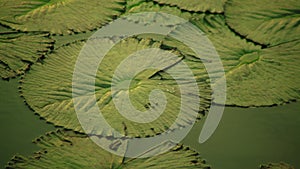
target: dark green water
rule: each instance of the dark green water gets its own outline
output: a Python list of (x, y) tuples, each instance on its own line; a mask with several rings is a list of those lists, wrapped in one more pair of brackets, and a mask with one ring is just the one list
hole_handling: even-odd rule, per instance
[(203, 144), (198, 144), (198, 138), (203, 122), (197, 123), (184, 141), (185, 145), (189, 145), (200, 152), (201, 154), (214, 169), (254, 169), (263, 163), (284, 161), (292, 165), (296, 168), (300, 168), (300, 102), (276, 107), (253, 108), (243, 109), (245, 108), (226, 107), (224, 115), (218, 128), (212, 137), (208, 141)]
[[(300, 150), (300, 117), (299, 113), (300, 103), (294, 103), (283, 106), (262, 108), (253, 108), (249, 109), (228, 107), (225, 110), (224, 115), (218, 128), (212, 137), (204, 144), (198, 144), (198, 139), (201, 128), (204, 121), (197, 123), (188, 136), (183, 142), (200, 152), (201, 154), (214, 169), (255, 169), (262, 163), (284, 161), (291, 164), (296, 168), (300, 168), (300, 155), (298, 154)], [(0, 164), (1, 169), (9, 159), (15, 154), (30, 155), (35, 151), (40, 149), (30, 142), (36, 137), (54, 129), (53, 125), (47, 124), (26, 107), (19, 95), (18, 90), (18, 83), (16, 79), (9, 82), (0, 80), (0, 92), (1, 96), (0, 129), (1, 133), (0, 150)]]
[(29, 109), (24, 103), (18, 92), (18, 80), (16, 79), (10, 80), (9, 82), (0, 79), (0, 96), (1, 94), (0, 103), (0, 130), (1, 134), (0, 147), (0, 168), (4, 168), (4, 166), (14, 155), (18, 153), (22, 155), (32, 155), (33, 151), (34, 152), (40, 149), (32, 143), (32, 140), (50, 130), (54, 130), (54, 127), (42, 120)]

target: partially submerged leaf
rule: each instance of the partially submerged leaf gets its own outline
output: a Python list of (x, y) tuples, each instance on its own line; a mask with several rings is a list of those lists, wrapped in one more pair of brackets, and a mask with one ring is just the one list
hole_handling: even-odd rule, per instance
[(167, 152), (159, 155), (147, 158), (125, 159), (110, 153), (108, 151), (104, 150), (91, 141), (87, 136), (66, 131), (57, 131), (55, 132), (51, 132), (35, 140), (35, 143), (43, 149), (30, 157), (16, 156), (10, 161), (6, 167), (11, 169), (18, 168), (30, 169), (35, 168), (41, 169), (44, 168), (79, 168), (77, 169), (86, 168), (96, 168), (107, 169), (105, 168), (116, 169), (124, 168), (133, 169), (142, 169), (147, 168), (151, 169), (170, 168), (197, 168), (208, 169), (210, 168), (200, 156), (199, 154), (191, 150), (186, 147), (180, 146), (175, 147)]
[(289, 165), (290, 164), (283, 163), (285, 162), (282, 162), (278, 163), (270, 163), (266, 165), (262, 165), (261, 164), (260, 169), (294, 169), (294, 167)]
[(204, 12), (208, 11), (214, 13), (221, 13), (224, 11), (223, 6), (226, 4), (224, 3), (228, 0), (154, 0), (154, 1), (159, 3), (160, 4), (166, 4), (171, 6), (175, 6), (180, 8), (184, 10), (195, 12)]
[[(186, 105), (181, 105), (179, 88), (174, 80), (166, 80), (159, 78), (151, 78), (158, 70), (152, 70), (139, 73), (131, 84), (130, 97), (131, 101), (135, 108), (141, 111), (144, 111), (156, 105), (149, 105), (149, 93), (154, 89), (161, 89), (165, 93), (168, 102), (164, 113), (156, 120), (152, 122), (144, 124), (133, 122), (123, 117), (116, 109), (112, 100), (111, 85), (111, 81), (115, 70), (122, 60), (123, 60), (131, 54), (142, 49), (156, 48), (160, 48), (160, 43), (154, 42), (150, 40), (138, 40), (130, 38), (114, 46), (102, 61), (98, 70), (95, 83), (95, 92), (99, 108), (101, 109), (103, 115), (111, 126), (124, 135), (133, 136), (145, 136), (154, 135), (162, 132), (169, 128), (177, 117), (181, 106), (186, 106), (183, 110), (187, 111), (190, 108)], [(27, 73), (23, 80), (22, 91), (25, 98), (30, 107), (48, 121), (60, 126), (77, 131), (83, 132), (77, 119), (72, 100), (72, 78), (76, 60), (84, 43), (82, 41), (65, 46), (63, 46), (56, 50), (46, 59), (42, 65), (34, 65), (31, 71)], [(199, 111), (204, 111), (210, 106), (210, 87), (201, 76), (196, 76), (200, 93), (200, 100)], [(192, 66), (191, 69), (199, 71), (196, 68), (203, 68), (201, 62), (190, 64), (192, 62), (187, 62), (188, 66)], [(191, 119), (182, 119), (176, 127), (181, 127), (191, 123)], [(100, 131), (96, 134), (113, 135), (112, 131)], [(90, 109), (92, 106), (87, 103), (85, 108)], [(85, 90), (85, 84), (82, 84), (82, 90)], [(186, 116), (193, 111), (193, 110), (187, 112)], [(95, 94), (91, 90), (90, 95)]]
[(294, 40), (300, 38), (300, 28), (299, 24), (300, 20), (300, 13), (299, 15), (300, 4), (298, 0), (278, 0), (271, 3), (267, 0), (258, 0), (260, 1), (246, 0), (241, 1), (239, 0), (230, 0), (226, 3), (225, 10), (226, 22), (236, 31), (240, 34), (256, 42), (267, 45), (274, 45)]
[(83, 33), (74, 34), (70, 35), (64, 35), (60, 36), (62, 35), (51, 36), (52, 40), (53, 38), (55, 42), (54, 46), (54, 49), (57, 49), (61, 47), (67, 45), (71, 45), (69, 44), (82, 41), (86, 41), (86, 39), (87, 39), (91, 36), (96, 32), (96, 30), (94, 31), (90, 31)]
[(155, 156), (148, 158), (127, 159), (123, 165), (121, 165), (122, 168), (127, 169), (143, 169), (147, 168), (152, 169), (157, 169), (168, 168), (173, 169), (178, 168), (193, 169), (191, 168), (206, 169), (211, 169), (210, 165), (206, 164), (206, 161), (203, 159), (201, 157), (198, 153), (191, 150), (187, 147), (181, 146), (183, 145), (177, 145), (179, 146), (175, 147), (167, 152), (160, 155)]
[(125, 0), (90, 0), (84, 2), (80, 0), (19, 0), (15, 1), (5, 0), (1, 0), (2, 5), (0, 7), (0, 22), (13, 28), (18, 30), (29, 31), (48, 31), (54, 34), (70, 34), (76, 32), (82, 32), (95, 29), (99, 27), (104, 25), (110, 21), (115, 17), (120, 15), (124, 7)]
[[(136, 13), (149, 12), (158, 12), (165, 13), (173, 15), (180, 17), (181, 20), (180, 20), (182, 23), (182, 18), (185, 19), (189, 19), (192, 15), (192, 14), (188, 12), (184, 12), (179, 9), (167, 6), (161, 6), (158, 4), (153, 3), (155, 2), (148, 2), (141, 0), (129, 0), (127, 4), (126, 11), (124, 14), (124, 15), (128, 16), (128, 15)], [(161, 17), (158, 13), (158, 15), (151, 15), (152, 17), (154, 16), (158, 16), (155, 18), (147, 18), (147, 14), (144, 18), (139, 17), (138, 20), (132, 20), (135, 22), (143, 22), (143, 20), (146, 20), (158, 22), (163, 25), (168, 25), (177, 24), (177, 20), (173, 18), (171, 20), (167, 20), (168, 23), (164, 23), (166, 22), (166, 19), (162, 20), (164, 21), (158, 20), (156, 19)], [(128, 17), (125, 19), (136, 19), (133, 17)], [(166, 17), (166, 15), (162, 16), (162, 17)]]
[(29, 65), (34, 63), (40, 59), (53, 45), (53, 41), (49, 38), (47, 33), (35, 32), (19, 32), (11, 30), (11, 29), (0, 26), (0, 76), (3, 78), (8, 78), (13, 77), (22, 73), (29, 68)]
[(77, 169), (86, 168), (117, 168), (122, 162), (123, 158), (112, 154), (102, 149), (90, 140), (87, 136), (66, 131), (59, 131), (51, 132), (47, 133), (34, 141), (41, 149), (41, 151), (37, 152), (32, 156), (28, 157), (20, 156), (15, 156), (8, 164), (7, 168), (35, 168), (39, 169), (46, 168), (79, 168)]

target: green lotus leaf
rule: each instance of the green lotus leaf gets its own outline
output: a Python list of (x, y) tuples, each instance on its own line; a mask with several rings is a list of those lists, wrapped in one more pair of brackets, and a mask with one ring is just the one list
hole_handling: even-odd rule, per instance
[(281, 163), (270, 163), (266, 165), (262, 165), (261, 164), (260, 169), (294, 169), (294, 167), (290, 166), (290, 165), (283, 162), (279, 162)]
[(2, 26), (0, 26), (0, 76), (3, 78), (7, 78), (14, 77), (22, 73), (30, 67), (28, 66), (38, 61), (53, 45), (53, 41), (49, 38), (47, 33), (35, 32), (18, 32)]
[(12, 160), (7, 164), (6, 168), (18, 168), (31, 169), (36, 168), (40, 169), (45, 168), (79, 168), (77, 169), (86, 168), (99, 168), (103, 169), (107, 168), (124, 169), (142, 169), (147, 168), (151, 169), (170, 168), (197, 168), (208, 169), (210, 168), (200, 156), (199, 154), (186, 147), (179, 145), (164, 153), (159, 155), (147, 158), (142, 158), (130, 159), (114, 155), (107, 151), (102, 149), (93, 142), (86, 136), (68, 131), (60, 131), (50, 132), (34, 141), (34, 143), (43, 149), (39, 152), (37, 152), (32, 156), (28, 157), (20, 156), (14, 156)]
[(51, 36), (51, 38), (55, 41), (54, 48), (55, 49), (57, 49), (61, 47), (67, 45), (71, 45), (69, 44), (82, 41), (86, 41), (86, 39), (87, 39), (93, 35), (96, 31), (95, 29), (94, 31), (90, 31), (83, 33), (74, 34), (70, 35), (64, 35), (60, 36), (62, 35)]
[(202, 169), (211, 169), (210, 165), (206, 164), (206, 161), (201, 158), (197, 153), (191, 150), (187, 147), (181, 146), (183, 145), (178, 145), (178, 146), (163, 154), (156, 156), (155, 156), (148, 158), (132, 159), (128, 159), (122, 167), (126, 169), (142, 169), (147, 168), (151, 169), (172, 168), (184, 168), (191, 169), (195, 168)]
[[(226, 104), (231, 105), (247, 107), (252, 106), (266, 106), (282, 104), (299, 98), (299, 77), (295, 74), (299, 74), (299, 69), (296, 68), (300, 66), (299, 59), (299, 41), (295, 41), (267, 48), (263, 48), (237, 36), (227, 26), (223, 15), (215, 15), (199, 14), (192, 17), (190, 21), (205, 33), (216, 49), (223, 63), (227, 84), (227, 99)], [(151, 38), (162, 43), (165, 49), (176, 49), (182, 53), (185, 57), (195, 58), (195, 53), (189, 48), (180, 42), (169, 37), (155, 36), (147, 34), (137, 36), (143, 38)], [(189, 34), (184, 30), (180, 30), (176, 29), (173, 33)], [(194, 37), (186, 37), (192, 40)]]
[(107, 23), (117, 16), (121, 14), (124, 7), (125, 0), (91, 0), (83, 2), (79, 0), (19, 0), (15, 1), (5, 0), (1, 0), (2, 4), (0, 7), (0, 22), (13, 28), (18, 30), (29, 31), (47, 31), (53, 34), (70, 34), (76, 32), (82, 32), (95, 29)]
[[(222, 15), (200, 14), (190, 16), (189, 21), (193, 24), (203, 32), (208, 38), (212, 43), (219, 55), (222, 61), (224, 67), (225, 73), (227, 72), (239, 64), (239, 58), (248, 53), (256, 52), (261, 50), (261, 46), (254, 45), (254, 44), (243, 39), (233, 33), (228, 27), (225, 22), (224, 16)], [(196, 56), (193, 50), (178, 40), (173, 39), (169, 36), (166, 37), (158, 35), (148, 34), (142, 34), (137, 36), (140, 38), (151, 38), (156, 41), (162, 42), (164, 48), (169, 49), (176, 49), (181, 52), (184, 56), (196, 59), (202, 56)], [(184, 34), (189, 35), (188, 30), (180, 29), (180, 27), (172, 32), (174, 34)], [(194, 40), (196, 44), (196, 39), (193, 37), (187, 37), (191, 40)]]
[[(299, 57), (299, 41), (296, 41), (268, 48), (263, 48), (235, 35), (226, 24), (222, 15), (203, 15), (194, 16), (191, 21), (205, 33), (215, 47), (218, 52), (223, 64), (225, 72), (227, 84), (227, 98), (226, 105), (247, 106), (268, 106), (278, 104), (282, 104), (299, 98), (299, 76), (295, 76), (299, 73), (299, 69), (296, 68), (300, 66)], [(178, 48), (180, 52), (185, 50), (187, 54), (191, 54), (191, 51)]]
[[(128, 44), (121, 44), (119, 49), (111, 50), (112, 56), (118, 56), (118, 58), (113, 57), (114, 62), (111, 62), (112, 57), (107, 57), (103, 59), (101, 64), (102, 70), (109, 70), (107, 71), (100, 71), (97, 76), (100, 81), (96, 81), (96, 86), (100, 86), (99, 91), (106, 91), (105, 96), (100, 98), (100, 108), (102, 113), (114, 128), (122, 129), (126, 126), (126, 131), (119, 130), (122, 134), (141, 136), (145, 136), (163, 132), (170, 127), (177, 117), (181, 103), (180, 98), (180, 91), (174, 79), (167, 79), (163, 77), (156, 77), (157, 73), (165, 72), (160, 70), (155, 70), (145, 71), (135, 77), (131, 83), (130, 98), (133, 105), (139, 110), (143, 112), (148, 110), (152, 105), (149, 104), (148, 97), (151, 91), (155, 89), (159, 89), (163, 91), (169, 101), (163, 114), (156, 120), (150, 123), (145, 124), (133, 123), (128, 120), (123, 118), (121, 114), (116, 109), (113, 102), (111, 100), (110, 79), (112, 79), (113, 72), (120, 62), (127, 57), (129, 54), (135, 52), (133, 51), (128, 52), (128, 49), (136, 49), (141, 44), (145, 43), (145, 40), (138, 41), (134, 39), (130, 39)], [(188, 58), (182, 58), (192, 71), (200, 89), (200, 112), (206, 111), (210, 104), (210, 90), (209, 86), (205, 81), (206, 79), (201, 78), (203, 74), (206, 75), (205, 70), (201, 61), (194, 63)], [(186, 119), (182, 119), (178, 127), (188, 125)], [(150, 46), (153, 47), (160, 47), (160, 43), (155, 43)], [(187, 114), (191, 113), (187, 109), (183, 111)], [(119, 79), (127, 79), (126, 75), (123, 77), (119, 77)], [(146, 44), (150, 42), (151, 44), (151, 41), (146, 40)], [(145, 65), (148, 61), (144, 61)], [(115, 118), (108, 118), (111, 116)], [(164, 58), (160, 59), (164, 61)], [(149, 128), (153, 128), (150, 131)], [(139, 47), (140, 51), (141, 47)]]
[[(161, 44), (147, 39), (139, 40), (133, 38), (129, 38), (114, 46), (104, 58), (99, 66), (95, 82), (95, 92), (98, 105), (103, 115), (111, 126), (123, 135), (132, 136), (148, 136), (157, 134), (167, 130), (174, 122), (179, 112), (181, 104), (180, 91), (174, 79), (165, 80), (155, 74), (164, 70), (149, 70), (141, 72), (132, 80), (130, 88), (130, 98), (133, 106), (138, 110), (142, 112), (147, 110), (152, 107), (148, 99), (150, 92), (155, 89), (159, 89), (163, 91), (168, 101), (164, 112), (158, 119), (146, 124), (133, 122), (123, 117), (117, 110), (112, 100), (111, 85), (111, 81), (115, 70), (122, 60), (123, 60), (131, 54), (142, 49), (159, 48)], [(85, 42), (77, 42), (69, 45), (63, 46), (54, 51), (44, 60), (43, 64), (37, 64), (33, 66), (30, 72), (28, 72), (22, 82), (22, 91), (25, 99), (31, 108), (48, 121), (56, 125), (77, 131), (83, 132), (77, 118), (72, 99), (72, 80), (75, 63), (80, 51)], [(200, 92), (200, 99), (199, 112), (203, 112), (209, 107), (211, 94), (210, 87), (202, 77), (203, 69), (200, 74), (196, 74), (200, 71), (196, 68), (203, 68), (202, 62), (197, 62), (198, 66), (190, 61), (178, 55), (178, 61), (184, 60), (194, 73)], [(181, 119), (176, 126), (180, 127), (191, 123), (191, 119)], [(103, 131), (99, 128), (99, 135), (115, 135), (110, 131)], [(193, 110), (189, 110), (189, 105), (183, 105), (187, 117)], [(87, 84), (83, 84), (81, 90), (85, 90)], [(86, 94), (93, 95), (93, 91)], [(90, 109), (90, 105), (86, 107)]]
[(165, 4), (167, 5), (179, 7), (181, 9), (193, 12), (204, 12), (208, 11), (214, 13), (220, 13), (224, 12), (223, 6), (227, 0), (183, 0), (185, 1), (179, 0), (154, 0), (154, 1), (164, 5)]
[(228, 94), (227, 104), (231, 105), (248, 106), (262, 106), (277, 105), (289, 102), (300, 98), (300, 77), (298, 76), (300, 72), (299, 68), (300, 64), (300, 40), (286, 43), (272, 47), (263, 49), (260, 51), (247, 54), (240, 58), (240, 64), (227, 73), (226, 77), (227, 81), (227, 96)]
[[(177, 16), (184, 19), (189, 19), (192, 15), (192, 14), (188, 12), (184, 12), (177, 8), (172, 7), (168, 6), (162, 6), (153, 2), (150, 1), (150, 2), (142, 0), (129, 0), (126, 5), (126, 11), (124, 14), (124, 15), (128, 15), (136, 13), (145, 12), (161, 12)], [(173, 18), (165, 23), (167, 21), (165, 20), (161, 21), (159, 20), (157, 21), (158, 16), (157, 18), (146, 18), (149, 20), (158, 22), (161, 24), (169, 25), (173, 24), (177, 24), (178, 21)], [(143, 21), (141, 20), (145, 18), (137, 18), (139, 20), (132, 20), (135, 22), (141, 22)], [(125, 18), (128, 19), (136, 19), (133, 17), (129, 17), (131, 18)], [(152, 17), (157, 15), (151, 15)], [(183, 21), (181, 20), (180, 20), (181, 22)]]
[(240, 34), (256, 42), (267, 45), (276, 45), (285, 42), (291, 41), (300, 38), (300, 25), (299, 27), (300, 18), (299, 14), (300, 4), (297, 0), (281, 0), (275, 1), (271, 3), (267, 0), (256, 1), (246, 0), (241, 1), (237, 0), (230, 0), (226, 3), (225, 10), (226, 22), (236, 31)]

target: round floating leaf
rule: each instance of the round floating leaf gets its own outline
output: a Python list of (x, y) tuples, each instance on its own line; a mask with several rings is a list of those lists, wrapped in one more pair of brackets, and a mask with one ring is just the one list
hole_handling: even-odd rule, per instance
[[(130, 97), (132, 103), (137, 110), (144, 111), (152, 107), (148, 99), (150, 92), (154, 89), (161, 89), (167, 97), (167, 103), (166, 108), (162, 115), (156, 120), (152, 122), (144, 124), (133, 122), (123, 117), (117, 110), (111, 98), (111, 83), (114, 71), (120, 63), (123, 60), (131, 54), (142, 49), (159, 48), (161, 44), (148, 40), (139, 40), (130, 38), (115, 45), (104, 58), (99, 66), (95, 83), (95, 92), (98, 105), (103, 115), (111, 126), (122, 134), (130, 136), (146, 136), (158, 134), (164, 131), (173, 124), (178, 114), (181, 107), (179, 89), (175, 81), (171, 79), (165, 80), (157, 76), (156, 73), (162, 70), (150, 70), (142, 72), (135, 77), (131, 84)], [(72, 78), (76, 60), (84, 43), (78, 42), (69, 45), (63, 46), (54, 51), (49, 57), (45, 59), (43, 64), (34, 65), (31, 71), (27, 73), (23, 80), (22, 91), (25, 98), (30, 107), (48, 121), (60, 126), (77, 131), (83, 132), (77, 118), (72, 99)], [(198, 84), (200, 95), (200, 100), (199, 111), (204, 111), (210, 106), (210, 87), (200, 76), (194, 75)], [(183, 120), (176, 126), (181, 127), (191, 123), (191, 119)], [(195, 66), (190, 69), (204, 68), (200, 61), (197, 68), (196, 64), (189, 65), (188, 61), (187, 66)], [(100, 131), (96, 134), (111, 135), (111, 131)], [(189, 106), (183, 105), (185, 111), (189, 110)], [(82, 84), (82, 90), (85, 90), (86, 84)], [(179, 56), (178, 61), (186, 60)], [(87, 102), (87, 109), (92, 108)], [(90, 95), (95, 94), (91, 90)], [(109, 39), (107, 43), (112, 43)]]
[(58, 130), (58, 131), (46, 133), (46, 135), (42, 136), (33, 142), (43, 149), (30, 157), (18, 156), (14, 156), (12, 160), (8, 163), (7, 168), (59, 168), (115, 168), (122, 163), (122, 158), (114, 155), (104, 150), (103, 150), (90, 140), (87, 136), (66, 131), (62, 131)]
[(129, 159), (122, 165), (120, 166), (126, 169), (143, 169), (147, 168), (151, 169), (172, 168), (182, 168), (191, 169), (195, 168), (200, 169), (211, 169), (210, 165), (206, 164), (206, 161), (204, 160), (195, 152), (186, 147), (182, 146), (177, 146), (166, 153), (148, 158), (133, 159)]
[(265, 106), (282, 104), (300, 98), (300, 76), (299, 78), (300, 70), (299, 68), (300, 64), (300, 40), (292, 42), (286, 43), (276, 46), (264, 49), (258, 52), (249, 53), (240, 58), (240, 64), (228, 72), (226, 76), (227, 82), (227, 105), (252, 106)]
[[(224, 16), (222, 15), (200, 14), (191, 16), (189, 20), (205, 34), (212, 43), (219, 55), (222, 61), (224, 67), (225, 73), (227, 72), (239, 64), (239, 58), (248, 53), (256, 52), (260, 50), (261, 46), (254, 45), (253, 43), (248, 42), (244, 39), (242, 39), (234, 34), (228, 27), (225, 22)], [(196, 56), (192, 49), (191, 49), (183, 43), (168, 36), (167, 37), (149, 34), (142, 34), (137, 37), (144, 38), (151, 38), (156, 41), (162, 42), (164, 48), (169, 49), (176, 49), (181, 52), (185, 56), (198, 61), (201, 56)], [(184, 34), (188, 34), (188, 30), (180, 29), (176, 29), (170, 34), (180, 34), (178, 33)], [(195, 37), (187, 37), (191, 40), (196, 41)]]
[(29, 65), (34, 63), (42, 57), (53, 45), (53, 40), (49, 39), (48, 34), (39, 32), (19, 32), (0, 26), (0, 76), (3, 78), (8, 78), (13, 77), (20, 74), (29, 68)]
[(124, 7), (125, 0), (90, 0), (84, 2), (80, 0), (22, 0), (14, 1), (0, 0), (5, 4), (0, 7), (0, 11), (4, 10), (0, 14), (0, 20), (3, 24), (8, 25), (13, 28), (18, 30), (29, 31), (48, 31), (54, 34), (69, 34), (75, 32), (81, 32), (95, 29), (102, 26), (110, 21), (115, 17), (120, 15)]
[(271, 3), (267, 0), (254, 1), (252, 0), (245, 0), (241, 1), (237, 0), (229, 0), (226, 4), (225, 12), (226, 18), (227, 23), (235, 30), (242, 35), (256, 42), (267, 45), (274, 45), (293, 40), (300, 38), (300, 28), (299, 24), (300, 20), (299, 10), (300, 8), (300, 4), (298, 0), (278, 0)]
[[(111, 56), (105, 57), (100, 65), (101, 69), (97, 76), (100, 81), (96, 80), (96, 86), (99, 86), (98, 90), (102, 92), (105, 91), (104, 97), (99, 98), (100, 102), (100, 108), (104, 116), (113, 127), (118, 129), (123, 134), (133, 136), (145, 136), (163, 132), (170, 127), (177, 117), (181, 107), (187, 106), (183, 111), (188, 115), (189, 114), (188, 109), (189, 109), (187, 105), (181, 105), (180, 91), (175, 80), (155, 76), (159, 72), (165, 72), (160, 70), (153, 70), (141, 72), (131, 81), (130, 97), (132, 104), (140, 111), (144, 112), (153, 107), (155, 107), (163, 103), (155, 103), (155, 105), (151, 104), (148, 98), (152, 90), (159, 89), (163, 91), (167, 99), (167, 105), (162, 115), (156, 120), (152, 122), (143, 124), (134, 123), (126, 119), (117, 111), (113, 101), (111, 99), (111, 85), (109, 79), (112, 79), (112, 76), (118, 65), (127, 57), (132, 53), (147, 47), (153, 42), (146, 40), (139, 41), (134, 39), (130, 39), (126, 42), (116, 46), (116, 49), (111, 49)], [(197, 82), (200, 92), (200, 112), (204, 111), (210, 106), (210, 89), (207, 83), (201, 77), (202, 74), (197, 74), (199, 69), (205, 70), (201, 62), (193, 63), (187, 58), (181, 57), (174, 61), (174, 64), (182, 60), (187, 64), (192, 71)], [(183, 118), (178, 127), (187, 125), (191, 121)], [(150, 47), (160, 48), (160, 43), (153, 43)], [(117, 77), (121, 81), (126, 80), (127, 75), (123, 73), (123, 77)], [(149, 60), (139, 61), (144, 63), (151, 62), (151, 56), (149, 56)], [(163, 60), (167, 58), (161, 58), (162, 62), (165, 63)], [(168, 68), (173, 66), (171, 65), (165, 67)], [(191, 99), (193, 94), (191, 92)], [(118, 97), (119, 95), (114, 96)]]
[[(182, 21), (181, 18), (188, 19), (192, 16), (192, 14), (188, 12), (184, 12), (177, 8), (172, 7), (168, 6), (162, 6), (153, 2), (146, 2), (142, 0), (129, 0), (126, 5), (126, 11), (124, 15), (128, 15), (136, 13), (149, 12), (161, 12), (173, 15), (180, 17), (179, 23), (183, 22)], [(173, 18), (167, 21), (167, 23), (166, 24), (166, 19), (160, 20), (156, 20), (162, 17), (167, 17), (166, 15), (162, 16), (158, 14), (154, 15), (151, 14), (151, 17), (156, 16), (158, 17), (153, 18), (146, 18), (150, 16), (149, 15), (145, 15), (145, 18), (137, 17), (139, 18), (131, 17), (125, 19), (130, 19), (134, 22), (144, 23), (142, 22), (145, 20), (147, 21), (145, 22), (154, 21), (155, 21), (161, 24), (168, 25), (174, 25), (178, 24), (178, 20), (177, 20)]]
[[(228, 28), (222, 15), (215, 15), (199, 14), (192, 17), (190, 21), (203, 31), (211, 41), (218, 52), (223, 64), (225, 72), (227, 84), (227, 105), (246, 106), (268, 106), (278, 104), (282, 104), (299, 98), (300, 88), (299, 76), (296, 75), (300, 73), (298, 67), (300, 66), (299, 59), (299, 41), (291, 42), (267, 48), (263, 48), (237, 36)], [(167, 38), (149, 35), (141, 35), (138, 37), (150, 37), (162, 43), (165, 49), (178, 49), (184, 56), (192, 58), (199, 57), (189, 48), (180, 42), (168, 37)], [(173, 33), (184, 33), (185, 30), (176, 29)], [(186, 37), (192, 40), (193, 40), (193, 37)]]
[(181, 9), (194, 12), (204, 12), (208, 11), (214, 13), (221, 13), (224, 11), (223, 7), (225, 3), (228, 0), (183, 0), (154, 0), (154, 1), (159, 3), (160, 4), (167, 4), (167, 5), (179, 7)]
[(32, 109), (36, 111), (42, 117), (56, 125), (63, 126), (70, 129), (73, 129), (77, 131), (81, 131), (80, 123), (79, 125), (73, 106), (72, 99), (72, 77), (75, 64), (79, 52), (83, 46), (83, 42), (76, 43), (65, 46), (53, 51), (44, 61), (43, 63), (38, 63), (32, 66), (30, 71), (26, 73), (23, 80), (22, 89), (23, 96), (24, 96), (26, 101)]
[(172, 168), (193, 168), (208, 169), (210, 168), (200, 156), (199, 154), (185, 147), (179, 145), (165, 153), (155, 156), (147, 158), (126, 159), (112, 154), (107, 151), (102, 149), (90, 140), (87, 136), (65, 131), (59, 131), (55, 132), (51, 132), (35, 140), (35, 143), (43, 149), (30, 157), (19, 156), (14, 156), (12, 160), (8, 163), (7, 168), (22, 168), (26, 169), (39, 168), (37, 169), (48, 168), (79, 168), (77, 169), (86, 168), (99, 168), (103, 169), (108, 168), (113, 168), (117, 169), (124, 168), (133, 169), (131, 168), (140, 169), (149, 168), (149, 169)]
[[(226, 105), (249, 106), (266, 106), (285, 103), (300, 97), (299, 87), (299, 71), (298, 67), (300, 66), (299, 57), (299, 41), (292, 42), (264, 49), (235, 35), (226, 25), (223, 16), (219, 15), (198, 15), (191, 19), (192, 22), (204, 32), (212, 42), (219, 54), (223, 64), (226, 76), (227, 86), (227, 98)], [(187, 51), (184, 49), (178, 49), (181, 51)]]

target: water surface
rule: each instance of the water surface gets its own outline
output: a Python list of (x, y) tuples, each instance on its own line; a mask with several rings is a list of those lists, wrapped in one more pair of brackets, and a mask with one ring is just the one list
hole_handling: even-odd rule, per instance
[(38, 116), (33, 113), (24, 103), (22, 98), (19, 95), (18, 88), (19, 84), (17, 79), (13, 79), (8, 82), (0, 79), (0, 96), (1, 94), (0, 103), (0, 131), (1, 135), (0, 146), (0, 168), (4, 168), (5, 164), (16, 154), (26, 155), (26, 156), (30, 155), (34, 152), (39, 150), (38, 146), (32, 143), (32, 140), (48, 131), (54, 130), (54, 127), (43, 120), (40, 120)]
[[(300, 155), (298, 154), (300, 150), (300, 111), (300, 103), (292, 103), (282, 106), (258, 108), (247, 108), (226, 107), (224, 115), (218, 128), (214, 134), (208, 141), (203, 144), (198, 144), (199, 133), (203, 124), (204, 120), (197, 123), (187, 137), (183, 142), (184, 143), (199, 151), (200, 153), (214, 169), (255, 169), (262, 163), (284, 161), (291, 164), (296, 168), (300, 168)], [(0, 150), (0, 167), (3, 168), (4, 166), (14, 154), (30, 155), (34, 152), (40, 149), (30, 141), (48, 131), (54, 130), (53, 125), (47, 124), (36, 115), (23, 103), (23, 99), (19, 97), (17, 78), (8, 82), (0, 79), (0, 91), (1, 97), (0, 108), (0, 129), (1, 133)]]
[(300, 102), (274, 107), (248, 108), (226, 107), (222, 120), (213, 136), (208, 141), (203, 144), (198, 144), (198, 138), (204, 121), (197, 123), (187, 137), (183, 142), (187, 145), (189, 145), (200, 152), (200, 153), (214, 169), (254, 169), (263, 163), (284, 161), (292, 165), (296, 168), (300, 168)]

